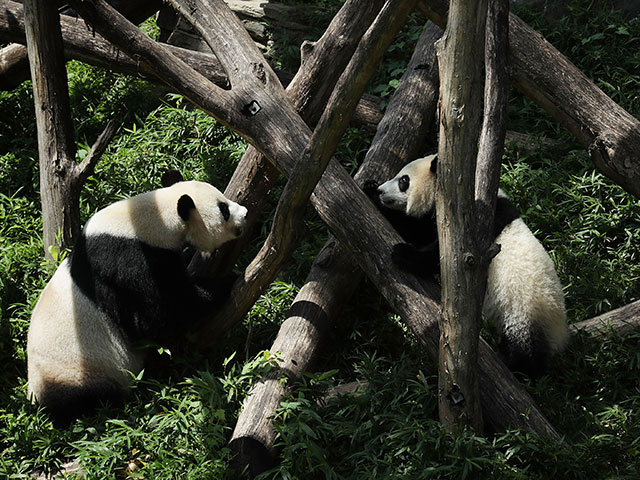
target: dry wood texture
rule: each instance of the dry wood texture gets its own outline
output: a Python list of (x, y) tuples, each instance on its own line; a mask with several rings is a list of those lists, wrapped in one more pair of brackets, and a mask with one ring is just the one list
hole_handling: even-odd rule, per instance
[[(356, 177), (360, 184), (367, 180), (381, 182), (396, 172), (410, 158), (419, 155), (428, 130), (433, 124), (438, 92), (437, 67), (433, 45), (442, 31), (431, 23), (421, 35), (416, 49), (382, 120), (365, 160)], [(282, 368), (291, 379), (298, 378), (302, 372), (313, 368), (324, 337), (335, 317), (355, 290), (363, 275), (352, 257), (332, 238), (327, 243), (313, 265), (304, 285), (298, 294), (269, 351), (280, 354)], [(273, 459), (275, 435), (270, 419), (285, 394), (285, 387), (278, 379), (276, 374), (264, 379), (254, 387), (245, 401), (229, 444), (236, 454), (240, 469), (247, 465), (251, 473), (258, 473)]]
[[(245, 33), (242, 37), (235, 35), (242, 27), (227, 7), (216, 0), (211, 1), (221, 27), (212, 32), (220, 40), (211, 46), (229, 73), (239, 74), (239, 90), (231, 78), (232, 91), (218, 89), (182, 62), (151, 41), (101, 0), (92, 1), (72, 0), (73, 7), (107, 39), (129, 54), (134, 56), (202, 109), (230, 126), (266, 155), (283, 173), (290, 174), (309, 142), (312, 133), (289, 104), (285, 96), (273, 91), (274, 78), (265, 67), (262, 57), (253, 55), (254, 45)], [(345, 248), (358, 255), (359, 262), (373, 283), (414, 333), (432, 359), (437, 358), (437, 322), (438, 314), (437, 291), (393, 266), (389, 253), (393, 245), (401, 241), (343, 168), (334, 161), (330, 161), (311, 198), (313, 206)], [(483, 406), (487, 423), (497, 430), (513, 426), (558, 438), (558, 434), (534, 405), (530, 397), (487, 345), (481, 343), (479, 358), (483, 387)], [(262, 107), (256, 115), (245, 115), (252, 100)], [(254, 65), (247, 72), (246, 65)]]
[(581, 331), (588, 332), (594, 335), (603, 336), (615, 332), (616, 335), (625, 336), (635, 333), (640, 329), (640, 300), (598, 316), (570, 325), (570, 333), (575, 334)]
[(62, 53), (62, 41), (56, 4), (45, 0), (28, 0), (24, 2), (25, 16), (25, 28), (33, 87), (38, 140), (38, 147), (43, 227), (43, 239), (45, 254), (50, 257), (50, 247), (64, 248), (72, 245), (80, 231), (79, 206), (79, 190), (74, 180), (75, 158), (75, 146), (69, 101), (65, 63)]
[[(640, 122), (612, 100), (566, 58), (539, 34), (514, 14), (509, 14), (509, 60), (512, 82), (515, 87), (535, 101), (556, 120), (572, 132), (588, 151), (593, 162), (602, 173), (636, 196), (640, 196), (640, 159), (637, 154), (640, 149)], [(441, 0), (425, 0), (420, 5), (429, 18), (444, 28), (448, 2)]]
[(438, 193), (436, 203), (441, 272), (442, 300), (442, 314), (440, 322), (439, 385), (439, 412), (441, 422), (450, 428), (470, 426), (478, 432), (484, 430), (476, 369), (482, 302), (486, 280), (486, 263), (477, 240), (478, 226), (475, 211), (475, 186), (477, 147), (482, 122), (483, 66), (487, 4), (486, 0), (470, 1), (452, 0), (446, 30), (437, 45), (440, 74), (440, 122), (438, 156)]
[[(313, 128), (319, 119), (340, 75), (348, 63), (362, 36), (376, 16), (383, 4), (383, 0), (370, 1), (363, 6), (361, 0), (348, 0), (335, 16), (323, 35), (316, 43), (304, 42), (301, 51), (301, 68), (286, 89), (287, 94), (293, 105), (307, 125)], [(252, 230), (267, 199), (265, 193), (271, 189), (278, 177), (276, 167), (271, 163), (253, 146), (249, 146), (228, 184), (224, 195), (248, 207), (247, 230)], [(193, 268), (210, 272), (229, 273), (250, 236), (246, 236), (222, 248), (219, 255), (214, 259), (203, 262), (197, 254), (192, 263)]]

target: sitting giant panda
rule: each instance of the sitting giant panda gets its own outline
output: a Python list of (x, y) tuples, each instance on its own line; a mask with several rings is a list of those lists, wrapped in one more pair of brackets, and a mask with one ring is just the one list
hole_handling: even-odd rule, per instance
[(187, 271), (187, 260), (182, 253), (185, 246), (208, 252), (241, 235), (246, 221), (246, 208), (225, 198), (222, 193), (208, 183), (183, 180), (177, 172), (163, 177), (163, 188), (117, 202), (97, 212), (87, 223), (69, 258), (62, 262), (43, 291), (32, 313), (27, 343), (29, 397), (50, 411), (54, 420), (63, 425), (94, 408), (101, 401), (120, 402), (130, 378), (130, 372), (137, 373), (143, 368), (144, 351), (139, 346), (145, 342), (168, 342), (183, 333), (224, 301), (230, 290), (231, 278), (220, 281), (195, 279)]
[[(548, 358), (564, 348), (568, 339), (568, 333), (562, 288), (550, 257), (522, 220), (508, 197), (500, 190), (498, 195), (492, 236), (502, 248), (489, 265), (486, 291), (483, 307), (484, 316), (495, 323), (500, 341), (500, 351), (507, 365), (514, 371), (521, 371), (534, 379), (544, 372)], [(439, 256), (435, 215), (437, 154), (410, 162), (393, 178), (376, 188), (370, 184), (364, 189), (408, 244), (395, 245), (391, 257), (398, 266), (420, 276), (428, 277), (439, 271)]]

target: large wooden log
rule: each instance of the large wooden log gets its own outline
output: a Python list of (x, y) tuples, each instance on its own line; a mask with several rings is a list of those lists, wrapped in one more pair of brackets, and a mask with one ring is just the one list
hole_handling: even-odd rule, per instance
[(613, 332), (617, 335), (623, 336), (627, 336), (637, 332), (640, 328), (640, 300), (603, 314), (574, 324), (570, 325), (570, 332), (575, 335), (579, 332), (587, 332), (599, 336), (604, 336)]
[(65, 63), (62, 53), (62, 39), (58, 21), (58, 14), (56, 4), (43, 0), (26, 0), (24, 9), (25, 27), (33, 89), (38, 140), (38, 147), (43, 228), (43, 242), (46, 257), (52, 258), (51, 248), (61, 249), (71, 246), (80, 231), (79, 204), (79, 190), (75, 180), (75, 145), (67, 85)]
[(487, 0), (464, 1), (452, 0), (446, 29), (437, 46), (440, 75), (440, 112), (436, 208), (442, 294), (442, 313), (440, 321), (439, 370), (439, 413), (441, 422), (452, 431), (469, 426), (480, 433), (484, 430), (476, 368), (482, 304), (488, 264), (478, 241), (479, 232), (475, 210), (475, 188), (477, 148), (482, 123), (483, 67), (487, 5)]
[[(237, 324), (244, 318), (260, 295), (275, 278), (283, 262), (298, 242), (303, 225), (303, 215), (308, 199), (333, 155), (355, 109), (356, 105), (379, 62), (415, 4), (416, 0), (399, 0), (386, 2), (378, 16), (362, 38), (354, 54), (333, 91), (303, 154), (290, 174), (277, 207), (272, 228), (260, 252), (245, 270), (244, 275), (238, 279), (232, 290), (230, 299), (216, 316), (224, 321), (210, 332), (216, 336), (219, 329), (225, 330)], [(197, 23), (195, 16), (189, 19)], [(202, 32), (211, 31), (207, 27)]]
[[(340, 75), (348, 63), (362, 36), (381, 8), (385, 1), (378, 0), (367, 2), (365, 7), (359, 0), (348, 0), (336, 15), (321, 38), (316, 43), (306, 42), (301, 47), (301, 68), (286, 89), (287, 94), (294, 107), (306, 123), (311, 127), (316, 125)], [(277, 169), (254, 146), (249, 146), (225, 189), (225, 196), (248, 207), (247, 231), (253, 230), (267, 200), (266, 192), (270, 191), (278, 178)], [(192, 270), (208, 273), (226, 274), (231, 271), (251, 235), (245, 236), (223, 247), (215, 258), (211, 258), (206, 255), (195, 255), (191, 265)]]
[[(442, 31), (432, 23), (423, 32), (405, 73), (390, 102), (369, 150), (356, 178), (360, 184), (368, 180), (379, 182), (389, 177), (410, 158), (420, 154), (422, 144), (433, 124), (438, 92), (437, 66), (433, 44)], [(323, 341), (334, 319), (357, 287), (362, 273), (348, 253), (332, 238), (327, 243), (314, 263), (304, 285), (296, 297), (270, 350), (281, 358), (281, 367), (292, 380), (300, 377), (302, 372), (313, 368)], [(260, 381), (252, 390), (245, 400), (229, 445), (236, 454), (239, 468), (247, 466), (252, 474), (258, 473), (269, 465), (275, 456), (275, 435), (271, 420), (285, 393), (285, 387), (275, 373)]]
[[(640, 159), (637, 153), (640, 149), (640, 122), (612, 100), (543, 37), (511, 12), (509, 16), (509, 60), (512, 82), (515, 87), (538, 103), (541, 107), (575, 136), (587, 150), (598, 170), (632, 194), (640, 197)], [(448, 5), (447, 0), (424, 0), (420, 5), (431, 20), (444, 27)]]
[[(211, 45), (228, 72), (237, 75), (236, 84), (228, 91), (217, 88), (188, 66), (156, 44), (100, 0), (92, 1), (70, 0), (75, 9), (107, 39), (135, 58), (205, 111), (243, 136), (261, 151), (285, 174), (290, 174), (309, 142), (312, 133), (289, 104), (284, 92), (280, 93), (263, 58), (236, 18), (219, 0), (211, 0), (220, 26), (213, 33), (220, 40)], [(310, 199), (320, 216), (344, 246), (355, 255), (372, 282), (406, 323), (431, 359), (437, 359), (438, 317), (438, 290), (395, 267), (389, 258), (392, 246), (402, 241), (355, 183), (343, 167), (332, 159)], [(510, 427), (520, 427), (539, 434), (560, 438), (555, 430), (538, 410), (514, 377), (485, 343), (481, 343), (479, 352), (480, 382), (483, 386), (483, 408), (486, 422), (498, 431)], [(254, 100), (261, 108), (256, 115), (247, 115), (247, 107)]]

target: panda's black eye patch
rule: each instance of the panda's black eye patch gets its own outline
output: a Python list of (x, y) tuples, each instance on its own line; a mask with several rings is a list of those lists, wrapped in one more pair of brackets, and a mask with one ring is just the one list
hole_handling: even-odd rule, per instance
[(404, 175), (398, 179), (398, 187), (401, 192), (406, 192), (409, 187), (410, 183), (410, 180), (408, 175)]
[(223, 217), (225, 221), (228, 221), (230, 217), (230, 212), (228, 203), (220, 202), (219, 201), (218, 206)]

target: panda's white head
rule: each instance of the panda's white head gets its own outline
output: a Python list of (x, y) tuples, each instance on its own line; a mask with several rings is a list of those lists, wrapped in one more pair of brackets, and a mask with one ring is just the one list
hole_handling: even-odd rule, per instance
[(218, 248), (223, 244), (242, 235), (246, 224), (247, 210), (246, 208), (228, 199), (217, 189), (208, 183), (195, 181), (181, 181), (161, 190), (166, 190), (174, 203), (175, 212), (184, 225), (184, 237), (187, 243), (202, 251), (208, 252)]
[(406, 214), (413, 217), (420, 217), (433, 212), (435, 208), (437, 160), (437, 153), (415, 160), (406, 165), (395, 177), (379, 186), (378, 191), (380, 200), (383, 205), (390, 209), (402, 211)]
[(180, 249), (187, 243), (201, 251), (210, 252), (218, 248), (224, 243), (240, 236), (245, 229), (247, 212), (246, 208), (228, 199), (217, 189), (208, 183), (196, 181), (184, 181), (178, 172), (173, 171), (163, 176), (162, 183), (164, 187), (117, 202), (96, 213), (86, 224), (84, 234), (90, 236), (105, 234), (119, 237), (135, 239), (155, 247), (171, 249)]

